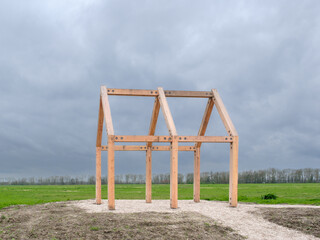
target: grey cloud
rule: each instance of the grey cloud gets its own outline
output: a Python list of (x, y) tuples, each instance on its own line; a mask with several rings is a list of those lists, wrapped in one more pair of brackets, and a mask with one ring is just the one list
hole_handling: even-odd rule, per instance
[[(0, 175), (29, 176), (33, 175), (94, 174), (95, 143), (100, 85), (118, 88), (140, 88), (153, 89), (161, 85), (164, 89), (201, 90), (218, 89), (240, 135), (239, 169), (318, 167), (319, 163), (320, 110), (319, 105), (319, 77), (320, 5), (315, 1), (215, 1), (190, 2), (180, 1), (142, 2), (124, 1), (78, 1), (70, 2), (48, 1), (7, 1), (0, 7), (0, 127)], [(153, 98), (110, 97), (111, 107), (116, 133), (123, 134), (143, 134), (147, 132), (153, 104)], [(179, 134), (196, 134), (200, 124), (206, 101), (197, 99), (192, 100), (168, 99)], [(228, 169), (228, 146), (221, 144), (203, 144), (201, 170), (219, 171)], [(144, 153), (117, 153), (116, 172), (144, 173)], [(169, 155), (165, 153), (154, 153), (154, 172), (169, 172)], [(215, 111), (211, 119), (208, 134), (224, 135), (224, 128)], [(192, 154), (180, 153), (179, 168), (181, 172), (192, 172)], [(167, 130), (163, 118), (160, 113), (157, 134), (166, 134)], [(106, 154), (102, 171), (106, 172)]]

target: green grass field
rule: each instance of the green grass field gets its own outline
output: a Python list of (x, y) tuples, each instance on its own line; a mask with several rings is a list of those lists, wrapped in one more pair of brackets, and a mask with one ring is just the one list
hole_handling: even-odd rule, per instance
[[(23, 185), (25, 186), (0, 186), (0, 209), (11, 205), (24, 204), (36, 204), (49, 202), (73, 200), (91, 199), (95, 198), (95, 185), (78, 185), (34, 186)], [(307, 204), (320, 205), (320, 183), (305, 183), (303, 184), (239, 184), (239, 192), (238, 194), (240, 202), (250, 202), (268, 204), (277, 204), (281, 203), (294, 204)], [(206, 200), (228, 201), (228, 184), (201, 184), (201, 199)], [(142, 184), (116, 185), (115, 195), (117, 199), (144, 199), (145, 195), (145, 185)], [(169, 199), (170, 192), (169, 185), (152, 185), (153, 199)], [(187, 184), (179, 185), (179, 199), (193, 199), (193, 185)], [(273, 193), (279, 197), (275, 200), (261, 200), (261, 196), (269, 193)], [(103, 186), (102, 191), (102, 197), (107, 199), (107, 186)]]

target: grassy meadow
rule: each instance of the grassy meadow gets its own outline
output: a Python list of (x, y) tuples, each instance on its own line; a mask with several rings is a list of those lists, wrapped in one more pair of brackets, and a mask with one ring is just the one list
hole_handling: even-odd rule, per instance
[[(49, 202), (89, 199), (95, 198), (95, 185), (29, 185), (17, 186), (11, 185), (9, 186), (0, 186), (0, 209), (11, 205), (24, 204), (30, 205)], [(291, 204), (307, 204), (320, 205), (320, 183), (296, 183), (292, 184), (239, 184), (238, 198), (240, 202), (251, 202), (263, 204), (278, 204), (282, 203)], [(208, 200), (228, 201), (228, 184), (201, 184), (201, 200)], [(141, 184), (120, 184), (115, 186), (115, 195), (116, 199), (144, 199), (145, 195), (145, 185)], [(153, 199), (169, 199), (170, 191), (170, 186), (166, 184), (153, 184), (152, 189)], [(193, 184), (181, 184), (179, 187), (179, 199), (193, 199)], [(267, 200), (261, 199), (261, 196), (270, 193), (274, 194), (279, 197), (274, 200)], [(102, 198), (107, 199), (107, 185), (102, 185)]]

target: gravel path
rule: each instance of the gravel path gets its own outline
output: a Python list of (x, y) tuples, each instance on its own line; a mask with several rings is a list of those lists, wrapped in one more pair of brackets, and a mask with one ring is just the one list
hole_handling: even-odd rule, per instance
[(250, 204), (244, 204), (240, 203), (237, 208), (230, 208), (226, 202), (208, 201), (203, 200), (199, 203), (195, 203), (191, 200), (179, 200), (179, 209), (170, 209), (170, 205), (169, 200), (153, 200), (151, 204), (147, 203), (143, 200), (116, 200), (116, 210), (112, 211), (108, 210), (107, 200), (102, 201), (102, 205), (96, 205), (94, 200), (82, 200), (80, 201), (72, 201), (71, 205), (82, 208), (88, 212), (103, 212), (124, 213), (147, 212), (168, 212), (175, 213), (183, 211), (191, 211), (200, 213), (211, 218), (225, 226), (230, 227), (235, 230), (240, 234), (253, 240), (262, 239), (282, 240), (286, 239), (295, 240), (318, 239), (318, 238), (293, 230), (286, 228), (263, 219), (261, 215), (257, 213), (260, 208), (299, 208), (303, 207), (314, 208), (320, 208), (320, 206), (294, 205), (272, 205)]

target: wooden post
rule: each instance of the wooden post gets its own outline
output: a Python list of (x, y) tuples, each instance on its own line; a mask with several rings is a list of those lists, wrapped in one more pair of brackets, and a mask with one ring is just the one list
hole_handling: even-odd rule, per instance
[(101, 204), (101, 147), (96, 147), (96, 204)]
[(177, 136), (173, 136), (172, 142), (171, 145), (170, 164), (170, 207), (174, 209), (178, 207), (178, 138)]
[(114, 210), (115, 208), (115, 195), (114, 176), (114, 139), (113, 141), (114, 136), (110, 136), (109, 134), (108, 139), (108, 206), (109, 210)]
[(200, 147), (197, 147), (195, 151), (194, 152), (194, 173), (193, 192), (194, 202), (200, 202)]
[(102, 149), (101, 145), (102, 141), (103, 123), (103, 119), (104, 119), (102, 103), (101, 96), (100, 98), (99, 110), (98, 125), (97, 133), (96, 146), (96, 204), (101, 204), (101, 149)]
[[(152, 142), (147, 142), (146, 147), (147, 148), (146, 155), (146, 203), (151, 203), (152, 199)], [(160, 103), (158, 98), (156, 96), (154, 103), (149, 130), (149, 135), (152, 136), (154, 135), (158, 118), (160, 107)]]
[(146, 156), (146, 203), (151, 203), (152, 199), (152, 151), (151, 147), (147, 147)]
[(231, 207), (237, 207), (238, 195), (238, 136), (234, 136), (234, 139), (232, 143), (230, 143), (230, 162), (229, 181), (229, 203)]

